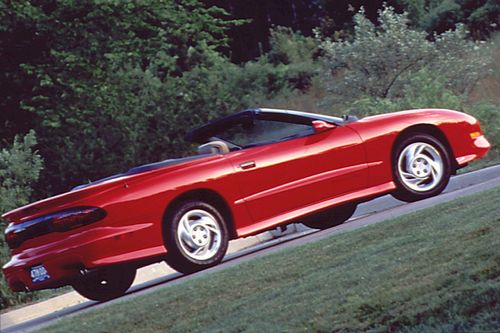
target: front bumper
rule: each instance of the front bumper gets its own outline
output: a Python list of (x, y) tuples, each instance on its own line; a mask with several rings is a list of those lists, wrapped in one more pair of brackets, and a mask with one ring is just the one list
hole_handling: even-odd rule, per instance
[(484, 135), (482, 135), (472, 140), (470, 146), (468, 150), (468, 154), (457, 157), (456, 160), (457, 164), (461, 167), (474, 160), (484, 157), (488, 152), (491, 148), (491, 145)]

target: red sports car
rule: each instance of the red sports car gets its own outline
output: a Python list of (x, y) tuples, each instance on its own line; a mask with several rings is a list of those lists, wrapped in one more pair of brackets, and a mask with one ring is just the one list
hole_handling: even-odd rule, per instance
[(180, 272), (188, 273), (212, 266), (220, 262), (225, 254), (229, 240), (254, 234), (292, 222), (301, 222), (312, 228), (328, 228), (342, 223), (351, 217), (358, 203), (389, 193), (404, 201), (414, 201), (439, 194), (445, 188), (451, 175), (471, 161), (485, 155), (490, 147), (475, 118), (456, 111), (437, 109), (412, 110), (357, 119), (351, 116), (341, 118), (295, 111), (267, 109), (250, 109), (213, 121), (190, 132), (186, 140), (200, 144), (197, 155), (185, 158), (173, 159), (133, 168), (126, 172), (77, 187), (66, 193), (24, 206), (3, 215), (10, 223), (4, 236), (12, 252), (12, 259), (2, 268), (9, 285), (13, 291), (35, 290), (71, 284), (82, 296), (96, 300), (106, 300), (123, 294), (131, 285), (138, 267), (163, 260)]

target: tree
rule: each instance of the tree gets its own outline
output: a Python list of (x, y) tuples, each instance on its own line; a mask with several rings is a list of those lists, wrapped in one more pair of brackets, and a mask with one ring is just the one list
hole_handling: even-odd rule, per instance
[(409, 28), (408, 13), (397, 14), (392, 7), (385, 7), (379, 12), (378, 25), (373, 24), (366, 16), (362, 8), (354, 17), (355, 27), (353, 40), (341, 41), (323, 40), (321, 46), (325, 54), (326, 65), (330, 73), (328, 77), (331, 90), (339, 96), (346, 98), (357, 98), (361, 96), (371, 96), (384, 98), (402, 96), (404, 87), (414, 75), (422, 70), (427, 68), (427, 73), (442, 81), (447, 89), (459, 94), (467, 93), (486, 70), (490, 58), (486, 48), (480, 44), (467, 40), (467, 32), (461, 24), (455, 29), (433, 36), (433, 40), (429, 40), (426, 33)]
[[(2, 36), (0, 50), (5, 61), (1, 62), (1, 81), (9, 95), (0, 106), (7, 111), (2, 116), (1, 138), (10, 138), (33, 127), (39, 135), (41, 153), (46, 159), (47, 167), (41, 177), (42, 195), (53, 194), (85, 180), (96, 178), (130, 165), (132, 159), (140, 163), (146, 159), (120, 155), (122, 138), (139, 137), (134, 131), (147, 119), (155, 121), (153, 116), (136, 111), (128, 117), (124, 114), (129, 109), (124, 101), (131, 105), (148, 104), (150, 109), (155, 109), (154, 101), (143, 100), (154, 96), (162, 83), (173, 91), (162, 94), (176, 100), (180, 89), (172, 83), (181, 79), (185, 73), (200, 67), (209, 67), (220, 58), (218, 51), (227, 44), (225, 31), (233, 23), (225, 20), (225, 12), (215, 7), (206, 7), (198, 0), (185, 0), (141, 1), (137, 0), (111, 1), (87, 0), (83, 1), (60, 0), (43, 2), (27, 1), (3, 1), (0, 6), (0, 32)], [(126, 77), (132, 81), (137, 74), (151, 85), (143, 89), (134, 82), (118, 82)], [(168, 120), (176, 110), (163, 109), (163, 117)], [(105, 166), (98, 170), (93, 164), (101, 158)], [(148, 147), (148, 142), (134, 148), (136, 152)], [(117, 91), (117, 81), (124, 92)]]
[(479, 39), (487, 38), (491, 33), (499, 29), (500, 15), (500, 2), (492, 0), (397, 0), (410, 15), (412, 25), (419, 29), (424, 30), (430, 33), (434, 32), (441, 33), (450, 29), (453, 29), (456, 24), (460, 23), (464, 24), (471, 33), (474, 38)]

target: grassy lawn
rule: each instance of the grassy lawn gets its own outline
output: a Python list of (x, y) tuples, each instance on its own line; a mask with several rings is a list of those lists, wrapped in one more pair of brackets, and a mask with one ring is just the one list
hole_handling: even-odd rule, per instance
[(467, 166), (463, 168), (458, 170), (458, 174), (461, 174), (474, 171), (492, 166), (494, 166), (500, 164), (500, 156), (496, 156), (496, 152), (492, 152), (492, 153), (487, 155), (486, 157), (479, 160), (474, 161), (470, 164)]
[(381, 332), (492, 332), (500, 329), (500, 187), (492, 190), (351, 232), (331, 237), (322, 241), (286, 250), (173, 286), (161, 288), (157, 292), (64, 319), (42, 331), (46, 332), (303, 332), (356, 332), (360, 331)]

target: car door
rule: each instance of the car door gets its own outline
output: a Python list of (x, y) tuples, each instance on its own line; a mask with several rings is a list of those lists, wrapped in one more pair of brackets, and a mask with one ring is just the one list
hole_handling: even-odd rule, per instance
[(310, 178), (311, 186), (318, 194), (314, 197), (319, 200), (326, 200), (338, 197), (342, 195), (360, 190), (366, 187), (368, 183), (368, 168), (362, 140), (356, 132), (347, 126), (337, 126), (308, 137), (304, 154), (307, 161)]
[[(367, 173), (364, 153), (359, 136), (352, 130), (346, 127), (326, 126), (319, 130), (313, 128), (312, 120), (307, 124), (296, 124), (283, 121), (272, 121), (266, 120), (254, 120), (251, 128), (243, 128), (236, 131), (241, 137), (232, 139), (258, 146), (248, 148), (228, 156), (235, 170), (235, 180), (242, 196), (241, 200), (245, 202), (254, 221), (258, 223), (263, 221), (275, 219), (283, 220), (296, 211), (346, 193), (355, 191), (365, 186)], [(278, 142), (265, 143), (271, 139)]]
[(217, 132), (217, 137), (243, 148), (242, 150), (225, 155), (233, 165), (235, 173), (233, 178), (240, 193), (240, 203), (244, 202), (255, 222), (263, 221), (286, 213), (300, 207), (304, 199), (299, 192), (300, 180), (308, 175), (307, 164), (304, 155), (307, 136), (313, 133), (312, 125), (278, 121), (271, 119), (259, 119), (252, 117), (250, 118), (242, 118), (241, 122), (225, 127), (223, 131)]
[(314, 199), (305, 195), (305, 189), (301, 188), (301, 180), (309, 175), (307, 162), (304, 156), (306, 138), (298, 138), (287, 141), (250, 148), (228, 155), (235, 171), (234, 177), (241, 195), (241, 199), (247, 207), (254, 222), (261, 222), (294, 210), (308, 202)]
[(235, 180), (245, 203), (254, 222), (262, 227), (269, 226), (295, 216), (299, 210), (306, 211), (308, 206), (314, 205), (366, 187), (367, 181), (367, 167), (361, 139), (356, 132), (347, 127), (341, 126), (319, 133), (311, 133), (303, 137), (287, 140), (280, 142), (242, 150), (228, 156), (235, 169)]

